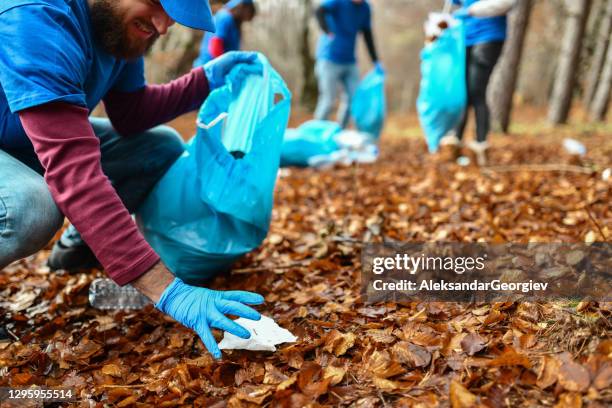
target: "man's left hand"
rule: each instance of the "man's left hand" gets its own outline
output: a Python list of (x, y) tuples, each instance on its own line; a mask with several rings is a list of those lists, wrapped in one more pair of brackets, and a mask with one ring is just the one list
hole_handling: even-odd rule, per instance
[(261, 63), (258, 58), (258, 54), (255, 52), (231, 51), (221, 56), (206, 63), (203, 68), (209, 83), (210, 91), (225, 85), (225, 78), (234, 67), (242, 63), (245, 67), (241, 72), (245, 75), (251, 74), (260, 75), (263, 69)]

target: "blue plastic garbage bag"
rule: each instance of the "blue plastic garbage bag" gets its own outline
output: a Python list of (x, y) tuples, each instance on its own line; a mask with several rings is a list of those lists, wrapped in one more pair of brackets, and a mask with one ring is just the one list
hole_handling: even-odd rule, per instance
[(328, 154), (338, 150), (338, 146), (333, 137), (342, 131), (341, 127), (337, 122), (318, 120), (312, 120), (306, 122), (296, 129), (288, 129), (285, 133), (281, 156), (281, 166), (285, 167), (290, 166), (305, 167), (309, 166), (309, 160), (314, 157)]
[(374, 138), (379, 138), (382, 131), (386, 114), (385, 89), (384, 90), (385, 74), (375, 69), (365, 76), (361, 81), (354, 95), (351, 105), (351, 113), (356, 126), (359, 131), (371, 134)]
[[(145, 237), (171, 271), (186, 282), (201, 283), (223, 270), (227, 270), (237, 259), (260, 245), (268, 233), (273, 203), (273, 193), (279, 167), (282, 142), (289, 118), (291, 95), (283, 80), (261, 54), (260, 59), (264, 67), (262, 76), (250, 75), (241, 84), (237, 77), (238, 66), (229, 74), (226, 85), (212, 92), (201, 107), (198, 117), (198, 131), (188, 144), (185, 152), (173, 165), (159, 182), (138, 211), (137, 220)], [(282, 101), (274, 102), (277, 95), (282, 97)]]
[(429, 151), (434, 152), (438, 150), (440, 141), (445, 134), (456, 127), (460, 120), (466, 106), (467, 96), (466, 88), (465, 43), (464, 26), (462, 22), (457, 22), (457, 24), (445, 30), (438, 39), (424, 48), (421, 53), (421, 79), (419, 96), (417, 102), (417, 108), (419, 119), (425, 135)]

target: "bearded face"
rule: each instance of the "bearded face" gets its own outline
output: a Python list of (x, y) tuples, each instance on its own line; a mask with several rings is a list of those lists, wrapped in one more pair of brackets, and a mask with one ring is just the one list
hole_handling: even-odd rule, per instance
[(98, 44), (108, 53), (120, 59), (132, 60), (143, 56), (152, 46), (159, 36), (165, 34), (167, 30), (174, 22), (165, 12), (158, 1), (154, 0), (90, 0), (90, 13), (94, 37)]

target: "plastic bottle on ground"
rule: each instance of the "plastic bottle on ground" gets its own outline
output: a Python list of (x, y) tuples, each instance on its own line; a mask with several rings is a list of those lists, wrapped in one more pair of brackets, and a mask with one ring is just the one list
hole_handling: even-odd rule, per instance
[(95, 308), (103, 310), (136, 309), (141, 309), (152, 302), (146, 297), (130, 285), (120, 286), (110, 279), (96, 279), (91, 284), (89, 290), (89, 303)]

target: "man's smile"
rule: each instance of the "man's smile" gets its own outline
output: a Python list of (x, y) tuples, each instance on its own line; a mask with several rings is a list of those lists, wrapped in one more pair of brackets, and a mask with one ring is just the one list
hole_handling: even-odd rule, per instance
[(135, 20), (134, 23), (136, 30), (135, 30), (139, 35), (145, 39), (147, 39), (155, 35), (156, 33), (157, 32), (155, 28), (139, 20)]

